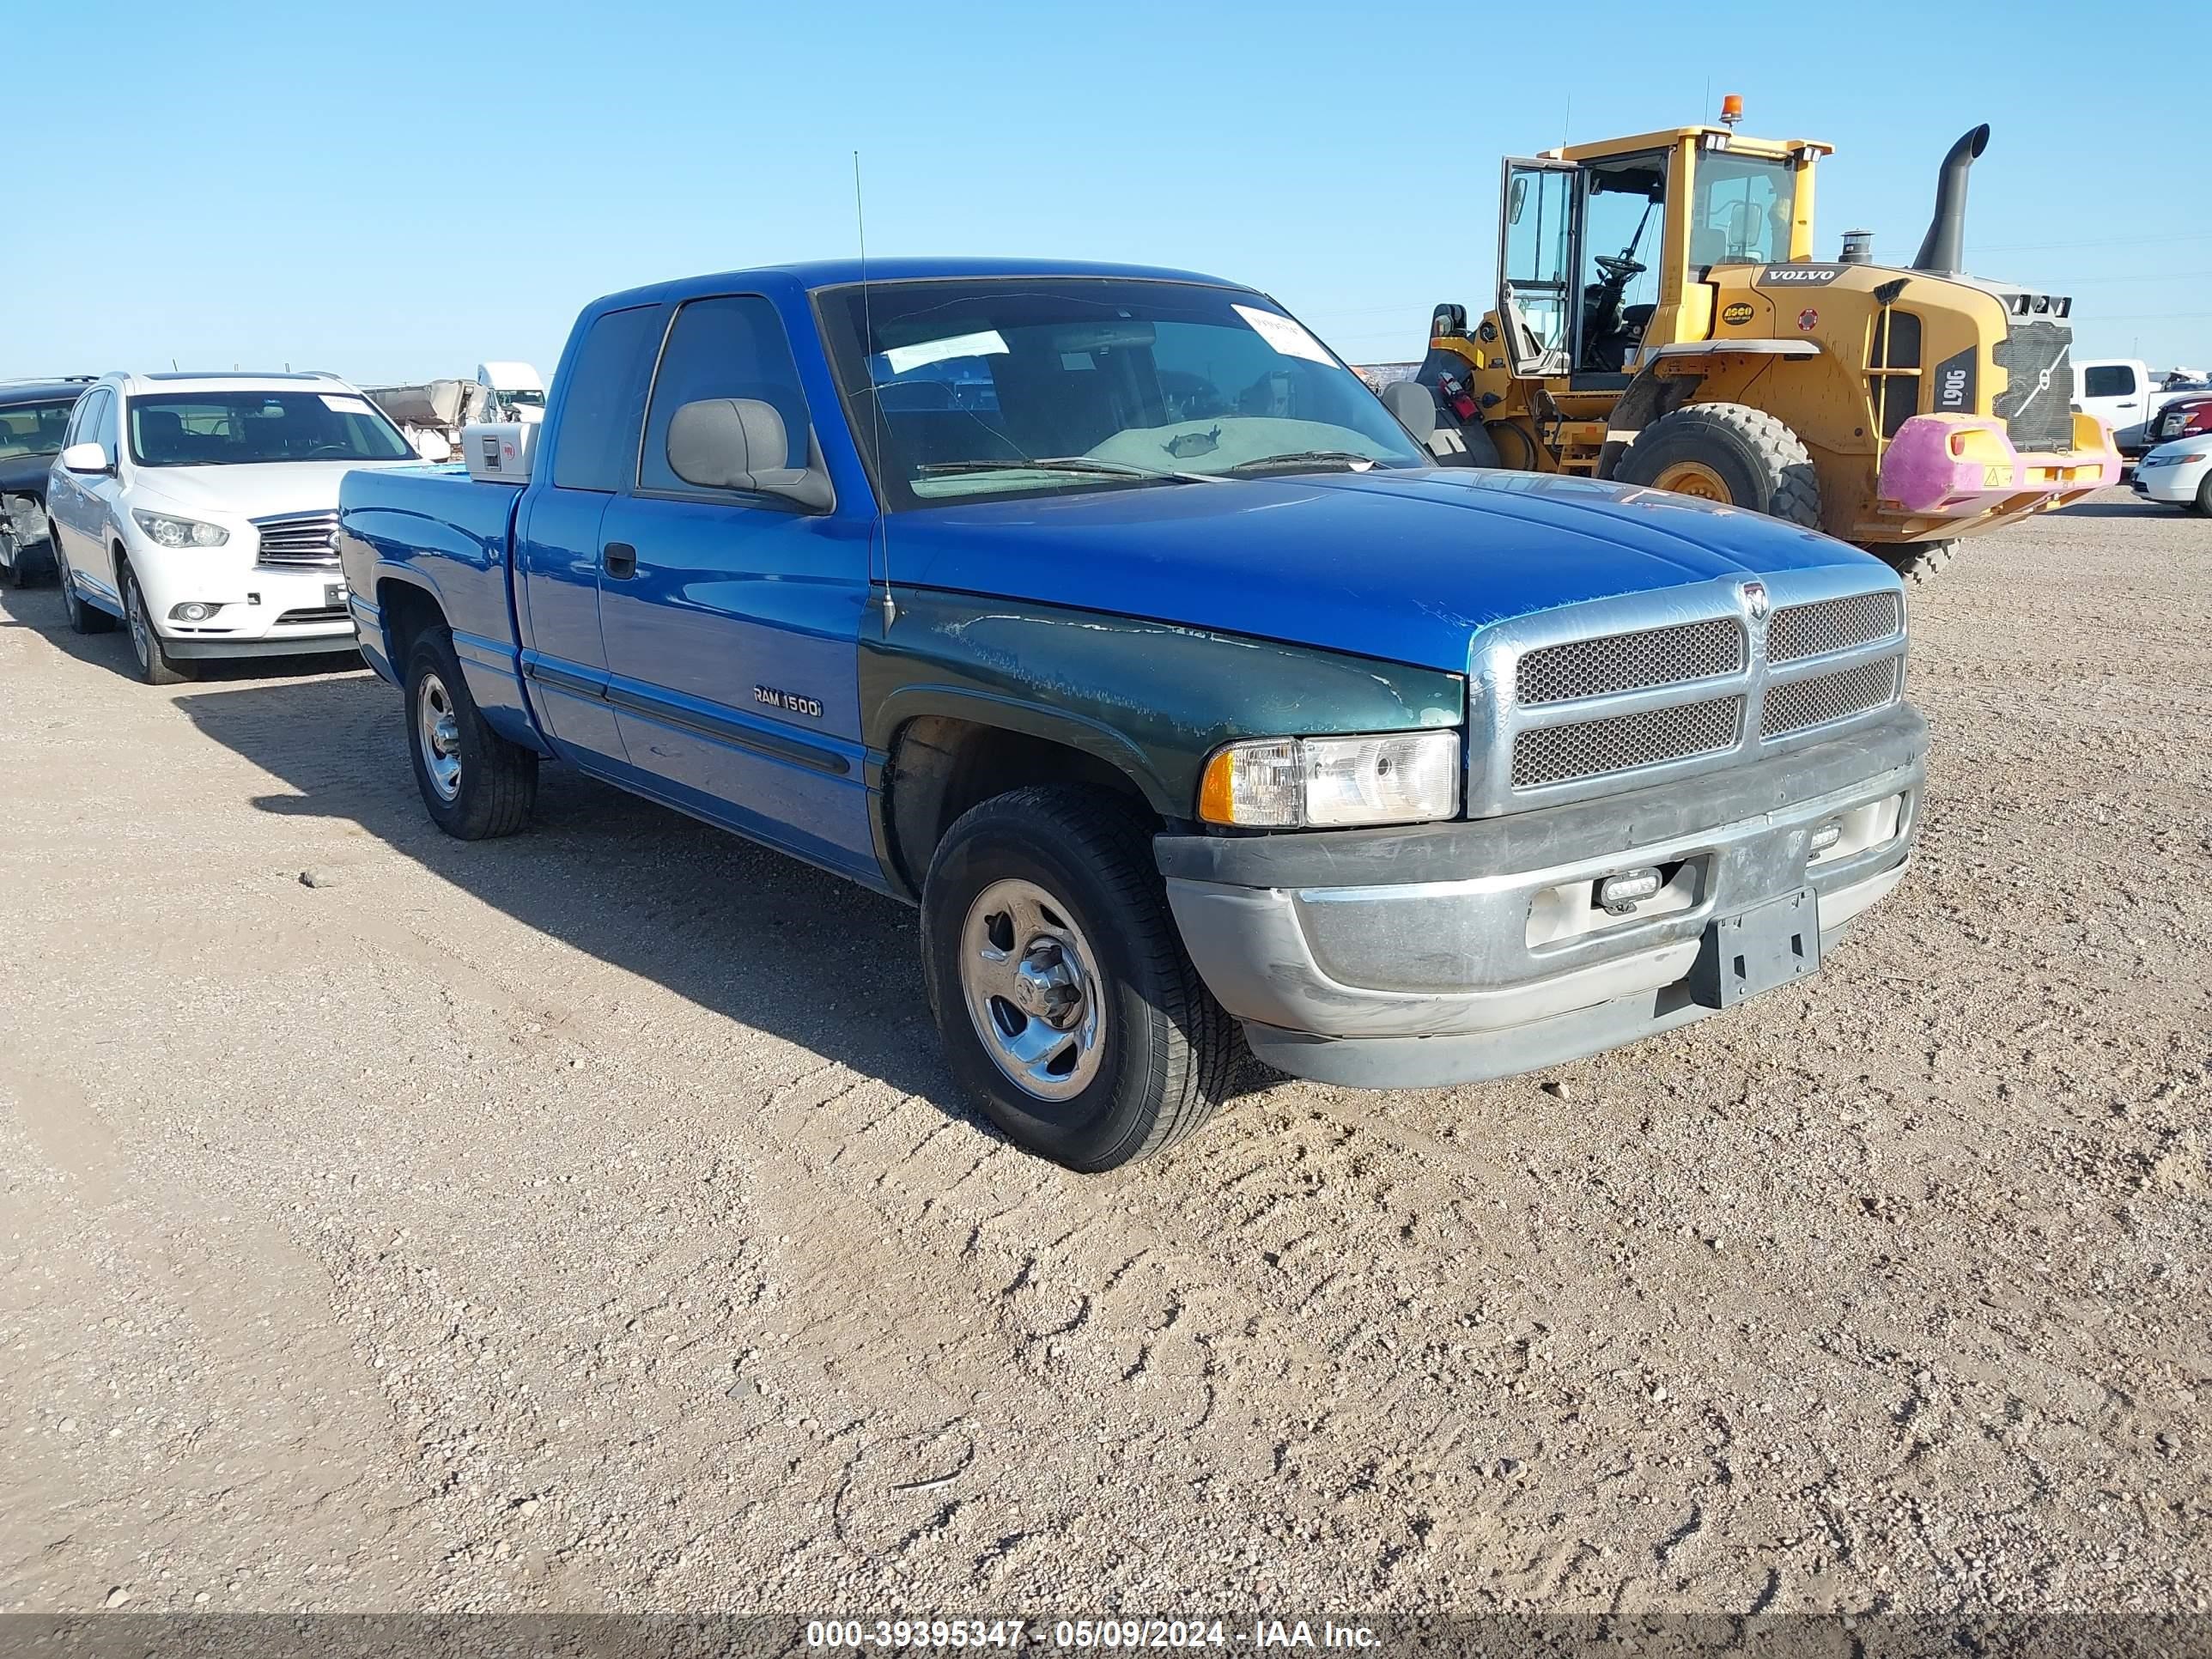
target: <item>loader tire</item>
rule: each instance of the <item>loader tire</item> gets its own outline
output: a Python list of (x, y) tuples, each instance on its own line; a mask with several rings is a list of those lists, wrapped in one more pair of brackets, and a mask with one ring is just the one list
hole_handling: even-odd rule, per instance
[(1950, 562), (1959, 544), (1955, 538), (1920, 544), (1881, 545), (1868, 549), (1887, 562), (1906, 581), (1917, 584), (1930, 583)]
[(1496, 444), (1485, 423), (1478, 419), (1461, 425), (1461, 434), (1467, 450), (1469, 465), (1478, 468), (1501, 471), (1504, 465)]
[(1719, 403), (1686, 406), (1662, 416), (1637, 434), (1613, 474), (1617, 482), (1652, 487), (1748, 509), (1810, 528), (1819, 528), (1820, 515), (1819, 484), (1809, 453), (1794, 431), (1776, 417), (1741, 404)]

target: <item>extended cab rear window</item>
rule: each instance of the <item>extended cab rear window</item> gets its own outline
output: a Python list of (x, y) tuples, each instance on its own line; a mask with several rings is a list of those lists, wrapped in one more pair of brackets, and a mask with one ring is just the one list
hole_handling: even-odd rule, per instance
[(637, 453), (641, 377), (657, 337), (662, 307), (647, 305), (605, 313), (591, 325), (568, 373), (553, 462), (552, 481), (556, 487), (613, 494), (627, 481)]

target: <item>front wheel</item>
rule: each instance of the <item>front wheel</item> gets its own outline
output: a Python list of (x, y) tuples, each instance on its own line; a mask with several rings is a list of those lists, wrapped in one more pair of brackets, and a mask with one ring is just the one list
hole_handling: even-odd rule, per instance
[(142, 679), (150, 685), (163, 686), (179, 684), (196, 677), (196, 665), (170, 657), (164, 642), (154, 627), (143, 590), (127, 567), (118, 571), (131, 639)]
[(2212, 471), (2208, 471), (2198, 487), (2191, 509), (2199, 515), (2212, 517)]
[(923, 968), (951, 1069), (1016, 1144), (1079, 1171), (1103, 1171), (1158, 1152), (1193, 1133), (1224, 1101), (1239, 1043), (1229, 1017), (1206, 988), (1181, 944), (1152, 855), (1147, 823), (1121, 797), (1091, 788), (1030, 787), (989, 799), (961, 817), (936, 850), (922, 891)]
[(1818, 528), (1821, 514), (1818, 480), (1809, 453), (1795, 432), (1774, 416), (1741, 404), (1718, 403), (1683, 407), (1657, 419), (1638, 434), (1617, 464), (1613, 477), (1617, 482), (1644, 485), (1765, 514), (1809, 528)]
[(483, 719), (467, 688), (448, 633), (441, 627), (422, 634), (410, 653), (405, 684), (405, 708), (413, 770), (426, 808), (441, 830), (459, 839), (475, 840), (510, 835), (525, 827), (535, 802), (538, 756), (497, 734)]

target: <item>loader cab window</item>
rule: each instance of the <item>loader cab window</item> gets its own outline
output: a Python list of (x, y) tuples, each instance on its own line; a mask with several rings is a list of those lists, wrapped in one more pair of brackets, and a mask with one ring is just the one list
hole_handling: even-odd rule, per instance
[(1570, 166), (1510, 160), (1504, 179), (1499, 307), (1510, 336), (1506, 344), (1517, 374), (1555, 376), (1566, 373), (1570, 337), (1570, 234), (1574, 203), (1575, 172)]
[(1581, 170), (1582, 216), (1578, 258), (1577, 372), (1614, 374), (1625, 373), (1655, 309), (1658, 292), (1657, 255), (1664, 232), (1667, 157), (1662, 151), (1585, 165)]
[(1735, 263), (1765, 264), (1789, 260), (1796, 179), (1794, 165), (1789, 161), (1711, 150), (1698, 156), (1690, 220), (1689, 264), (1694, 268)]

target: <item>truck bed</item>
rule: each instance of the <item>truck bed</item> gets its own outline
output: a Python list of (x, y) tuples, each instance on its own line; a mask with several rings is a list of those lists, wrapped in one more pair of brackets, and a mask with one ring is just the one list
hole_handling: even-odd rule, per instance
[[(406, 599), (395, 591), (410, 586), (427, 592), (442, 611), (480, 702), (489, 708), (519, 703), (518, 654), (510, 597), (510, 544), (515, 512), (523, 493), (518, 486), (472, 481), (461, 464), (453, 463), (349, 473), (341, 484), (339, 548), (364, 652), (379, 672), (398, 683), (405, 665), (390, 660), (384, 611)], [(484, 675), (497, 676), (501, 683), (478, 686)]]

